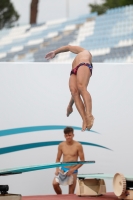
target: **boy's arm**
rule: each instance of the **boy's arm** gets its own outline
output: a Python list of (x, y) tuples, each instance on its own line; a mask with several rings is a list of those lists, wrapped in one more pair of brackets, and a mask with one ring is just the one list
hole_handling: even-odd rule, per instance
[[(60, 162), (60, 161), (62, 154), (61, 145), (59, 143), (58, 150), (56, 159), (56, 163)], [(56, 170), (55, 174), (56, 172), (56, 176), (57, 175), (59, 171), (59, 167), (57, 167)]]
[(63, 46), (53, 51), (52, 51), (47, 54), (46, 54), (45, 58), (47, 59), (51, 59), (55, 57), (57, 54), (69, 51), (73, 53), (77, 54), (85, 50), (85, 49), (79, 46), (75, 46), (67, 45), (68, 46)]

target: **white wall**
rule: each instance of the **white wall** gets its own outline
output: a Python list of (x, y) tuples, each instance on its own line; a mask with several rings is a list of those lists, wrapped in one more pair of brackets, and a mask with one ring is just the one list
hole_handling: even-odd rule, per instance
[[(89, 165), (84, 165), (79, 171), (79, 173), (96, 173), (100, 172), (107, 173), (113, 173), (120, 172), (128, 175), (132, 175), (133, 161), (132, 162), (133, 142), (133, 68), (132, 64), (105, 64), (94, 64), (93, 76), (92, 76), (88, 89), (92, 95), (93, 103), (93, 114), (95, 118), (95, 122), (92, 130), (97, 131), (99, 134), (91, 132), (82, 132), (79, 130), (75, 130), (75, 140), (94, 143), (110, 148), (113, 151), (92, 146), (83, 146), (86, 160), (95, 160), (97, 164)], [(69, 75), (71, 68), (71, 64), (56, 64), (26, 63), (22, 64), (16, 63), (0, 63), (0, 130), (12, 129), (15, 128), (36, 126), (57, 125), (66, 125), (81, 127), (82, 121), (75, 107), (74, 106), (74, 111), (70, 117), (66, 118), (66, 108), (70, 98), (70, 94), (68, 84)], [(54, 194), (52, 183), (55, 169), (50, 169), (27, 173), (19, 175), (0, 177), (0, 184), (9, 184), (10, 192), (15, 193), (20, 193), (23, 195), (33, 195)], [(41, 164), (54, 162), (56, 157), (57, 150), (57, 146), (50, 146), (14, 152), (0, 155), (0, 169), (20, 166)], [(38, 131), (5, 136), (0, 136), (0, 148), (17, 145), (38, 142), (63, 140), (63, 130), (53, 130), (51, 131)], [(108, 191), (112, 191), (112, 181), (106, 181)], [(67, 194), (67, 187), (63, 187), (63, 192)]]

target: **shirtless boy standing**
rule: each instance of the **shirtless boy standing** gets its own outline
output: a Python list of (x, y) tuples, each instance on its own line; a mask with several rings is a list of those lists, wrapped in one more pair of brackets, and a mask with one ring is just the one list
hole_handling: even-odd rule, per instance
[[(93, 65), (92, 64), (92, 56), (89, 51), (81, 47), (78, 46), (74, 46), (68, 45), (59, 48), (54, 51), (49, 52), (45, 57), (47, 59), (51, 59), (55, 57), (56, 55), (60, 53), (69, 51), (73, 53), (77, 54), (75, 58), (72, 63), (72, 69), (70, 74), (69, 85), (70, 90), (72, 95), (71, 99), (67, 108), (67, 116), (69, 116), (73, 110), (72, 106), (74, 102), (75, 104), (77, 109), (83, 121), (82, 126), (82, 131), (86, 131), (86, 127), (89, 131), (93, 125), (94, 119), (93, 115), (92, 114), (92, 100), (90, 95), (88, 91), (87, 92), (87, 87), (91, 76), (92, 74)], [(82, 95), (82, 99), (81, 98)]]
[[(83, 149), (82, 145), (78, 142), (74, 140), (73, 139), (74, 135), (74, 131), (73, 128), (69, 127), (66, 127), (64, 130), (64, 136), (66, 140), (66, 141), (60, 143), (58, 147), (58, 151), (57, 155), (56, 162), (60, 162), (62, 155), (63, 157), (62, 163), (63, 162), (78, 161), (78, 158), (80, 158), (80, 161), (85, 161)], [(56, 168), (55, 175), (57, 176), (59, 173), (59, 171), (64, 172), (68, 171), (67, 172), (67, 176), (73, 175), (73, 184), (69, 185), (69, 194), (74, 194), (74, 190), (75, 190), (77, 176), (78, 170), (82, 165), (83, 164), (79, 164), (75, 166), (68, 166), (60, 168)], [(62, 192), (59, 184), (56, 180), (56, 178), (54, 178), (53, 183), (53, 187), (56, 193), (58, 194), (62, 194)]]

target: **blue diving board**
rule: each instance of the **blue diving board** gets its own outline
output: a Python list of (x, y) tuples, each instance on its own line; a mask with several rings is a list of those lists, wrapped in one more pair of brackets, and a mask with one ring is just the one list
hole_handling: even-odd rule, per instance
[[(96, 173), (94, 174), (78, 174), (77, 177), (81, 179), (81, 178), (85, 178), (89, 179), (93, 178), (98, 179), (113, 179), (115, 174), (117, 173), (113, 174), (108, 174), (100, 173)], [(125, 179), (129, 181), (133, 181), (133, 175), (131, 176), (125, 176), (124, 174)]]
[(29, 166), (21, 167), (6, 169), (1, 169), (0, 172), (0, 176), (8, 175), (19, 174), (26, 172), (28, 172), (40, 170), (46, 169), (59, 167), (64, 166), (70, 166), (80, 164), (93, 164), (96, 162), (94, 161), (75, 161), (73, 162), (64, 162), (52, 163), (39, 165)]

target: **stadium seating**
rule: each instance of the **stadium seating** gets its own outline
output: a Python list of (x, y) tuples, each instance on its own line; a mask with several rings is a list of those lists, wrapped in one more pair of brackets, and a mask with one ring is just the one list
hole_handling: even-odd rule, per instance
[[(103, 62), (108, 63), (117, 62), (125, 62), (129, 63), (133, 62), (133, 5), (116, 8), (108, 10), (105, 14), (101, 15), (97, 15), (97, 13), (92, 13), (78, 17), (78, 18), (69, 20), (65, 19), (50, 21), (32, 26), (30, 25), (20, 26), (9, 29), (3, 29), (0, 33), (0, 62), (49, 62), (44, 58), (46, 53), (59, 47), (68, 44), (81, 46), (89, 50), (93, 56), (93, 62)], [(75, 55), (69, 52), (68, 52), (57, 55), (53, 60), (49, 61), (50, 62), (71, 62), (75, 56)]]

